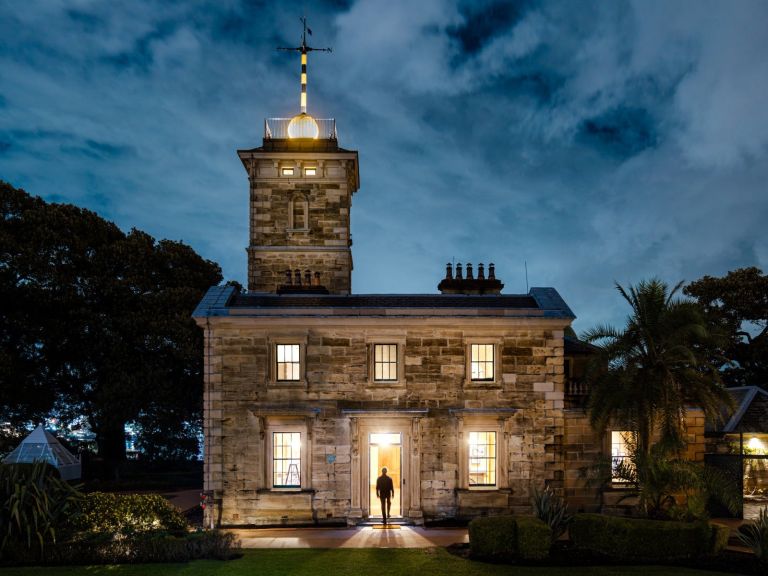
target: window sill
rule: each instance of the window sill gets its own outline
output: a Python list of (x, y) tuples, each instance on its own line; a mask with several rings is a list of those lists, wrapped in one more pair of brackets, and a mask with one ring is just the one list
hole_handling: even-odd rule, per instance
[(317, 491), (315, 489), (307, 488), (262, 488), (256, 490), (256, 494), (281, 494), (285, 495), (306, 494), (313, 494)]
[(502, 388), (502, 382), (497, 380), (475, 380), (465, 379), (464, 384), (464, 388), (481, 389), (498, 389)]
[(296, 389), (307, 389), (307, 380), (289, 381), (283, 381), (273, 380), (268, 382), (268, 387), (271, 388)]
[(286, 228), (286, 232), (290, 234), (304, 234), (309, 233), (310, 229), (308, 228)]
[(382, 381), (372, 380), (366, 380), (366, 386), (370, 388), (380, 388), (401, 387), (405, 387), (405, 380)]
[(485, 486), (475, 487), (456, 488), (455, 491), (457, 493), (461, 493), (465, 494), (470, 493), (496, 493), (511, 494), (512, 490), (508, 488), (493, 487)]

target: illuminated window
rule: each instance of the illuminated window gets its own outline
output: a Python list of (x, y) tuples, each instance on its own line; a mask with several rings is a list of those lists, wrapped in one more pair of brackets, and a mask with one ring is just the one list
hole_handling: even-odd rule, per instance
[(273, 444), (272, 457), (272, 485), (276, 488), (301, 488), (301, 434), (298, 432), (273, 432), (272, 437)]
[(471, 380), (476, 381), (494, 381), (494, 344), (471, 344)]
[(300, 344), (276, 344), (276, 376), (278, 381), (300, 381)]
[(634, 433), (630, 431), (611, 431), (611, 458), (612, 482), (628, 482), (626, 478), (619, 476), (618, 471), (619, 467), (631, 466), (630, 452), (630, 448), (629, 444), (634, 437)]
[(470, 486), (486, 486), (491, 487), (496, 486), (496, 432), (492, 431), (477, 431), (473, 432), (469, 432), (469, 472), (468, 477)]
[(316, 176), (316, 168), (312, 167), (305, 169), (305, 176)]
[(397, 368), (397, 344), (374, 344), (374, 379), (377, 381), (394, 381), (398, 379)]
[(284, 176), (293, 176), (294, 174), (294, 168), (289, 167), (286, 167), (282, 168), (281, 173)]

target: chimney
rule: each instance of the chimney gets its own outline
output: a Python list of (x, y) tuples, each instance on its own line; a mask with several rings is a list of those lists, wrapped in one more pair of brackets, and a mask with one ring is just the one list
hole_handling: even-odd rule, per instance
[(290, 269), (289, 269), (285, 271), (285, 277), (286, 279), (285, 284), (288, 286), (292, 285), (292, 273)]
[(321, 284), (321, 273), (317, 271), (313, 273), (309, 270), (304, 270), (303, 281), (301, 270), (297, 269), (294, 271), (286, 270), (285, 276), (286, 282), (277, 288), (277, 293), (281, 295), (304, 294), (327, 295), (329, 292), (326, 287)]
[(312, 282), (312, 275), (310, 270), (305, 270), (304, 283), (307, 286), (311, 286)]
[(463, 277), (462, 263), (457, 263), (455, 267), (455, 277), (452, 273), (452, 268), (451, 264), (446, 264), (446, 275), (441, 281), (438, 286), (438, 290), (443, 294), (486, 295), (500, 294), (504, 285), (495, 276), (495, 266), (492, 262), (488, 266), (488, 274), (487, 279), (485, 273), (485, 267), (483, 263), (478, 263), (477, 278), (474, 277), (472, 263), (466, 263), (466, 278)]
[(314, 275), (312, 282), (312, 286), (321, 286), (320, 281), (320, 272), (315, 272)]
[(296, 269), (294, 273), (295, 275), (295, 285), (300, 286), (301, 286), (302, 283), (301, 278), (301, 273), (299, 269)]

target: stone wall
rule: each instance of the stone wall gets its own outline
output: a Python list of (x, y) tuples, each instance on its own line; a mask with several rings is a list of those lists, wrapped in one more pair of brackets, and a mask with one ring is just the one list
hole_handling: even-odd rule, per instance
[[(459, 319), (453, 327), (429, 326), (424, 320), (405, 328), (400, 320), (366, 320), (366, 327), (310, 325), (301, 330), (278, 326), (258, 327), (255, 320), (210, 319), (214, 337), (206, 338), (205, 428), (206, 432), (206, 489), (214, 491), (217, 505), (211, 511), (216, 522), (237, 525), (343, 521), (351, 511), (352, 463), (356, 450), (366, 450), (367, 440), (361, 439), (359, 449), (351, 435), (350, 419), (343, 411), (350, 407), (392, 411), (421, 409), (419, 438), (412, 442), (414, 460), (419, 462), (418, 490), (424, 519), (431, 519), (502, 512), (530, 512), (531, 487), (550, 483), (560, 490), (566, 487), (564, 443), (566, 419), (563, 412), (563, 320), (556, 329), (539, 327), (479, 329), (477, 318), (463, 330)], [(308, 438), (309, 479), (298, 493), (273, 491), (267, 473), (265, 433), (276, 406), (295, 412), (274, 417), (291, 418), (305, 427)], [(462, 428), (482, 421), (499, 427), (499, 490), (469, 490), (461, 481)], [(306, 344), (306, 380), (295, 386), (270, 381), (270, 339), (286, 336)], [(389, 341), (395, 333), (405, 347), (403, 380), (393, 385), (372, 382), (368, 376), (371, 341)], [(466, 345), (476, 339), (494, 341), (501, 354), (497, 380), (488, 384), (467, 381)], [(494, 416), (493, 409), (507, 409)]]

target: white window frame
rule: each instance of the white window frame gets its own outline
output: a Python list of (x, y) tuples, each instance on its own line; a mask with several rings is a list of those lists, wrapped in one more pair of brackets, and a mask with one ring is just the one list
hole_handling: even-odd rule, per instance
[(619, 479), (614, 476), (614, 459), (629, 459), (629, 453), (619, 454), (614, 454), (615, 448), (619, 443), (614, 442), (614, 434), (620, 434), (622, 439), (621, 445), (626, 446), (626, 440), (624, 439), (625, 435), (636, 435), (636, 432), (629, 430), (616, 430), (612, 429), (608, 431), (607, 441), (611, 460), (611, 483), (619, 487), (628, 485), (626, 480)]
[[(309, 475), (309, 459), (311, 455), (311, 439), (308, 433), (308, 426), (306, 420), (300, 417), (269, 417), (265, 436), (266, 444), (266, 485), (269, 490), (279, 492), (297, 492), (308, 489), (311, 485)], [(301, 442), (299, 474), (300, 478), (300, 486), (296, 487), (290, 486), (274, 486), (274, 450), (273, 433), (299, 433)]]
[[(503, 338), (465, 338), (465, 386), (482, 388), (485, 387), (500, 387), (502, 379), (502, 359), (501, 354), (503, 346)], [(492, 379), (472, 379), (472, 345), (492, 345), (494, 358), (493, 361), (493, 375)]]
[[(268, 356), (269, 365), (268, 374), (268, 386), (273, 387), (300, 388), (306, 388), (307, 384), (306, 375), (306, 360), (307, 336), (306, 333), (294, 336), (270, 336), (268, 340), (269, 353)], [(278, 380), (277, 375), (277, 345), (299, 345), (299, 380)]]
[[(459, 482), (462, 489), (473, 491), (495, 491), (508, 488), (507, 459), (507, 439), (504, 432), (504, 423), (497, 417), (487, 416), (474, 418), (463, 418), (459, 420)], [(496, 485), (471, 485), (469, 481), (470, 461), (470, 451), (469, 440), (471, 432), (494, 432), (496, 436), (495, 477)]]
[[(401, 386), (405, 386), (405, 376), (404, 372), (405, 362), (405, 344), (406, 340), (405, 336), (395, 335), (391, 336), (384, 335), (369, 337), (365, 340), (368, 348), (368, 366), (367, 383), (372, 386), (386, 387)], [(396, 379), (392, 380), (377, 380), (375, 377), (375, 345), (397, 345), (396, 368)]]

